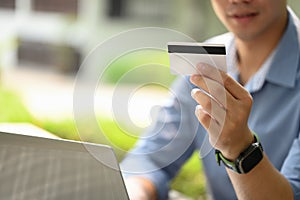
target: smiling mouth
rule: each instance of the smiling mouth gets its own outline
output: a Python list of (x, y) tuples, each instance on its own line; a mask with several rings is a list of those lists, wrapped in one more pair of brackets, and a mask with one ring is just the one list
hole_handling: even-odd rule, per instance
[(235, 14), (231, 15), (231, 17), (239, 19), (246, 18), (254, 17), (258, 15), (258, 13), (246, 13), (244, 14)]

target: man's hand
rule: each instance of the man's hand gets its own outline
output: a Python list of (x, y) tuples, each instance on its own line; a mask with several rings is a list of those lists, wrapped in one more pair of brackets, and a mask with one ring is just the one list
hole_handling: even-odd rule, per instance
[(125, 183), (126, 187), (130, 200), (155, 200), (156, 198), (156, 193), (154, 185), (148, 180), (144, 178), (138, 177), (131, 177), (127, 179), (125, 179)]
[(208, 132), (209, 134), (210, 143), (217, 149), (221, 151), (226, 158), (233, 160), (237, 158), (239, 154), (253, 142), (253, 136), (248, 126), (248, 119), (252, 104), (252, 96), (237, 82), (224, 72), (206, 64), (200, 64), (197, 66), (199, 74), (190, 76), (190, 82), (202, 89), (194, 88), (191, 94), (199, 105), (196, 107), (195, 114), (200, 122)]

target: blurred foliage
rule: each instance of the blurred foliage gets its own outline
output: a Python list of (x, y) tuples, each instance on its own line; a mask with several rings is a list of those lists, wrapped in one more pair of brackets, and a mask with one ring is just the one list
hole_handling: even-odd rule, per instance
[[(56, 121), (44, 120), (44, 121), (35, 119), (27, 110), (18, 96), (9, 90), (0, 87), (0, 122), (27, 122), (32, 123), (64, 139), (77, 140), (82, 140), (84, 141), (111, 145), (115, 150), (120, 161), (124, 155), (126, 151), (133, 147), (134, 143), (137, 141), (137, 137), (132, 137), (132, 135), (137, 135), (127, 133), (120, 129), (120, 127), (112, 120), (104, 118), (98, 117), (98, 123), (99, 127), (95, 127), (91, 126), (87, 123), (84, 127), (80, 129), (80, 137), (78, 134), (75, 121), (71, 119)], [(187, 163), (183, 167), (172, 183), (171, 188), (179, 191), (193, 198), (201, 197), (205, 197), (205, 179), (202, 170), (202, 166), (197, 153), (195, 153)], [(104, 138), (100, 136), (103, 135), (98, 133), (100, 129), (104, 133)]]
[(72, 140), (80, 140), (80, 138), (77, 132), (76, 126), (73, 120), (69, 119), (63, 119), (65, 120), (55, 121), (47, 120), (41, 121), (38, 125), (42, 128), (56, 135), (61, 138)]
[(143, 49), (139, 50), (128, 52), (128, 53), (117, 58), (107, 66), (102, 79), (103, 82), (114, 83), (126, 82), (127, 83), (147, 83), (152, 82), (165, 83), (170, 85), (176, 76), (170, 74), (169, 63), (169, 59), (167, 51), (155, 49)]
[(201, 199), (207, 199), (205, 198), (206, 190), (206, 186), (205, 188), (206, 181), (205, 176), (203, 172), (201, 161), (199, 158), (199, 152), (195, 152), (190, 159), (186, 162), (181, 170), (174, 180), (172, 181), (171, 188), (172, 188), (189, 196), (195, 199), (201, 197)]
[(34, 119), (30, 114), (16, 94), (0, 86), (0, 122), (27, 122), (34, 123)]

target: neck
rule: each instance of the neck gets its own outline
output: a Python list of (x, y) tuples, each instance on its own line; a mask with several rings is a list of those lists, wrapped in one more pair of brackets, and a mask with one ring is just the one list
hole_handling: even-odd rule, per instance
[(236, 45), (238, 53), (238, 66), (240, 74), (240, 79), (242, 84), (247, 83), (251, 76), (255, 74), (260, 68), (276, 47), (285, 31), (287, 23), (287, 16), (281, 21), (283, 22), (278, 22), (278, 26), (274, 27), (270, 29), (265, 33), (258, 36), (250, 40), (245, 40), (238, 38), (236, 40)]
[(251, 76), (255, 74), (260, 68), (271, 53), (272, 51), (275, 47), (272, 48), (272, 47), (268, 45), (267, 46), (265, 42), (252, 43), (250, 44), (242, 42), (242, 43), (237, 42), (238, 63), (238, 67), (240, 74), (240, 79), (242, 84), (246, 84), (251, 77)]

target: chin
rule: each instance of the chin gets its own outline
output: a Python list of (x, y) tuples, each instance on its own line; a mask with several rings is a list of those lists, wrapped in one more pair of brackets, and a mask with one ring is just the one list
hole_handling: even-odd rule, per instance
[(236, 32), (232, 31), (235, 36), (239, 39), (243, 41), (249, 41), (253, 40), (258, 37), (259, 34), (252, 31), (247, 31), (243, 30), (245, 31)]

